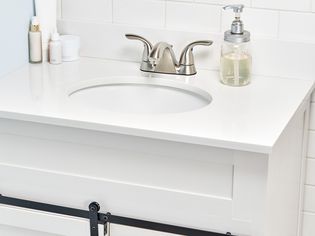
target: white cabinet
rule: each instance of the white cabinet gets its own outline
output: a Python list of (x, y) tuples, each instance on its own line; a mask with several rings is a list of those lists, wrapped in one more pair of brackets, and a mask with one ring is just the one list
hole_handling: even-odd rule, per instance
[[(304, 116), (305, 108), (294, 117), (283, 133), (271, 154), (255, 153), (145, 138), (19, 121), (0, 119), (0, 193), (4, 195), (19, 198), (82, 209), (86, 209), (91, 201), (100, 202), (102, 212), (109, 211), (113, 214), (225, 233), (229, 231), (235, 234), (258, 236), (296, 236), (299, 229), (301, 186), (304, 162), (304, 149), (303, 138), (305, 134)], [(8, 230), (23, 229), (35, 236), (41, 231), (43, 235), (82, 236), (89, 236), (88, 222), (84, 220), (21, 209), (12, 209), (1, 205), (0, 213), (0, 230)], [(147, 236), (164, 234), (119, 226), (112, 226), (113, 235), (128, 235)]]

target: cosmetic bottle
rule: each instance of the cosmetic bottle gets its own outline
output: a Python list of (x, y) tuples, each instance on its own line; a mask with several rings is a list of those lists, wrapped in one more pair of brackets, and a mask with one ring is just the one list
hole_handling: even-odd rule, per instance
[(220, 69), (221, 83), (232, 86), (244, 86), (250, 84), (251, 77), (252, 57), (250, 51), (250, 33), (244, 29), (244, 25), (240, 18), (240, 16), (243, 11), (244, 5), (229, 5), (224, 7), (224, 10), (232, 9), (235, 14), (235, 18), (231, 25), (231, 29), (225, 32), (224, 37), (224, 41), (222, 45), (221, 54), (221, 65)]
[(42, 35), (40, 30), (40, 26), (39, 19), (36, 17), (32, 17), (30, 30), (29, 33), (29, 62), (32, 63), (41, 63), (42, 61)]
[(51, 40), (49, 43), (49, 63), (57, 65), (62, 63), (62, 46), (59, 33), (56, 32), (52, 34)]

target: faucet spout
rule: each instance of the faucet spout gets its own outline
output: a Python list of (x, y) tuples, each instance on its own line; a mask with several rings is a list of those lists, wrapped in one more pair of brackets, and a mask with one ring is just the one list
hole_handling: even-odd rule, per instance
[[(151, 51), (150, 55), (149, 57), (154, 61), (156, 61), (160, 59), (164, 56), (165, 51), (167, 50), (171, 52), (173, 52), (172, 46), (173, 48), (173, 46), (169, 44), (164, 42), (160, 42), (155, 45)], [(175, 54), (173, 53), (172, 54), (174, 57), (175, 60)]]
[(175, 54), (173, 50), (173, 46), (169, 44), (164, 42), (160, 42), (155, 45), (151, 51), (150, 55), (149, 56), (149, 60), (154, 68), (155, 68), (156, 72), (163, 73), (176, 73), (177, 68), (179, 63), (178, 62), (176, 58)]

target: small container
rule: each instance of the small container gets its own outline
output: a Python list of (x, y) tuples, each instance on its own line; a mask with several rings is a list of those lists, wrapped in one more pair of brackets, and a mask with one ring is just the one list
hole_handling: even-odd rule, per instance
[(224, 41), (222, 45), (221, 54), (221, 65), (220, 69), (221, 83), (232, 86), (244, 86), (249, 84), (251, 80), (251, 76), (252, 58), (250, 51), (250, 33), (244, 30), (243, 22), (240, 19), (240, 14), (242, 13), (244, 6), (242, 5), (229, 5), (223, 8), (226, 9), (232, 9), (235, 14), (235, 18), (231, 26), (231, 30), (226, 31), (224, 35)]
[(51, 40), (49, 44), (49, 62), (52, 64), (56, 64), (54, 65), (61, 64), (62, 62), (62, 46), (59, 33), (56, 32), (52, 34)]
[(42, 61), (42, 34), (40, 30), (40, 26), (39, 19), (36, 17), (32, 17), (30, 30), (29, 33), (29, 62), (32, 63), (41, 63)]
[(79, 60), (80, 56), (80, 38), (79, 36), (69, 35), (63, 35), (61, 36), (62, 50), (62, 60), (65, 62), (67, 62)]

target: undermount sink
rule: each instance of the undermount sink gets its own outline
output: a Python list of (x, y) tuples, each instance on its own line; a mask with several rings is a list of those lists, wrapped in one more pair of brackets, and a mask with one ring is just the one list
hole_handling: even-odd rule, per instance
[(94, 109), (100, 110), (101, 109), (113, 112), (130, 113), (178, 113), (192, 111), (206, 106), (211, 103), (212, 99), (210, 94), (203, 90), (183, 83), (165, 79), (148, 78), (138, 77), (111, 77), (109, 78), (101, 78), (82, 82), (74, 86), (69, 93), (70, 100), (83, 107), (89, 108), (89, 110)]

